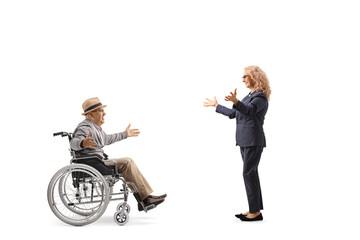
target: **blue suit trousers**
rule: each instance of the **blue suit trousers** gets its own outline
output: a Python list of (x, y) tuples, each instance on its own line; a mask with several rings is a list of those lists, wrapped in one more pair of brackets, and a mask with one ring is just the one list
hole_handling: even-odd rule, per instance
[(240, 149), (243, 161), (243, 176), (246, 190), (250, 213), (258, 212), (263, 209), (263, 205), (262, 198), (260, 183), (258, 172), (258, 167), (263, 149), (263, 146), (255, 146), (251, 147), (240, 147)]

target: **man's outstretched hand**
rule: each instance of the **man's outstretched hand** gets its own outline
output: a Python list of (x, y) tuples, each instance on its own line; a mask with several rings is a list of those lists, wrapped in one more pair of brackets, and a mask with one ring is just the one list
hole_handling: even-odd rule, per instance
[(96, 144), (94, 140), (95, 139), (91, 137), (91, 130), (89, 130), (89, 132), (86, 138), (82, 141), (81, 146), (81, 147), (86, 148), (90, 148), (95, 149)]
[(130, 129), (131, 124), (130, 123), (126, 129), (127, 135), (129, 137), (135, 137), (139, 135), (140, 133), (139, 129)]

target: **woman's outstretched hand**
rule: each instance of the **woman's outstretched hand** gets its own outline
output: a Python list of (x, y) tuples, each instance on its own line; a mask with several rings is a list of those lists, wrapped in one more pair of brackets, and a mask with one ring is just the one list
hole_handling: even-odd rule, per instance
[(234, 93), (232, 92), (230, 92), (230, 95), (226, 96), (225, 97), (225, 101), (229, 101), (233, 102), (234, 105), (237, 105), (238, 101), (237, 97), (236, 99), (237, 92), (237, 88), (235, 88)]
[(207, 107), (211, 106), (216, 107), (218, 106), (218, 103), (216, 97), (214, 97), (214, 100), (212, 100), (208, 98), (205, 99), (209, 102), (204, 102), (204, 107)]

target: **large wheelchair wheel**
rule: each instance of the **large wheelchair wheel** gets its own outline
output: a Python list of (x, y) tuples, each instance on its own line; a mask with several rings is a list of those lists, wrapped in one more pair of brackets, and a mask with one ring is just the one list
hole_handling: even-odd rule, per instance
[(58, 218), (64, 222), (73, 225), (80, 226), (92, 223), (98, 219), (105, 211), (110, 199), (110, 192), (108, 184), (104, 177), (95, 169), (93, 167), (83, 164), (71, 164), (61, 169), (54, 175), (49, 184), (47, 193), (48, 197), (48, 202), (51, 209)]

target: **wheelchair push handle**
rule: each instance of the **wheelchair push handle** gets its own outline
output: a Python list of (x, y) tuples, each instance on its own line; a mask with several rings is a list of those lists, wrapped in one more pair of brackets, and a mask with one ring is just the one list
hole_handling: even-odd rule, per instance
[(53, 133), (54, 138), (56, 136), (62, 135), (60, 136), (65, 137), (67, 136), (69, 139), (70, 141), (72, 137), (71, 134), (72, 133), (62, 132), (55, 132), (57, 133)]
[(65, 132), (56, 132), (58, 133), (53, 133), (53, 135), (54, 137), (60, 135), (61, 135)]

